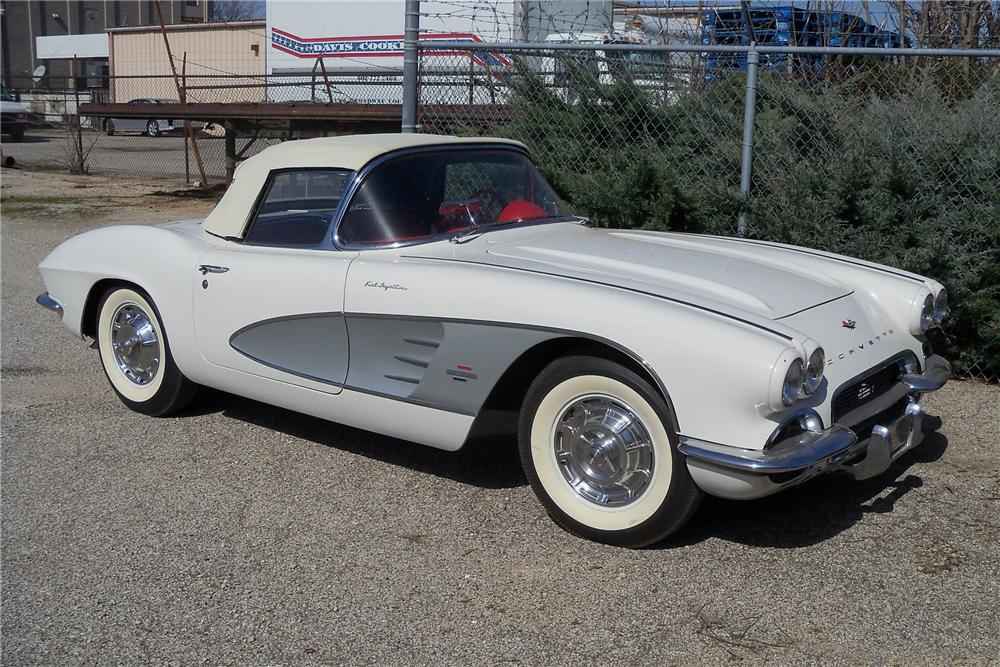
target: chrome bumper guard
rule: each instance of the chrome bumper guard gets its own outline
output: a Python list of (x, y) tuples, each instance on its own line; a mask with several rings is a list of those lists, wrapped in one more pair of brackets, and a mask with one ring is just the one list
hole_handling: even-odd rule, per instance
[(61, 316), (63, 312), (63, 306), (56, 300), (50, 296), (48, 292), (44, 292), (36, 297), (36, 303), (47, 309), (56, 313)]
[(941, 357), (936, 355), (926, 359), (924, 373), (905, 374), (900, 378), (901, 388), (885, 397), (886, 405), (879, 407), (882, 412), (908, 396), (910, 401), (903, 414), (889, 423), (874, 425), (870, 437), (862, 440), (849, 428), (836, 424), (820, 432), (806, 432), (784, 440), (765, 450), (748, 450), (682, 437), (679, 451), (686, 455), (689, 469), (696, 483), (710, 493), (724, 497), (744, 499), (761, 497), (827, 472), (845, 471), (858, 480), (870, 479), (886, 471), (894, 460), (924, 439), (923, 410), (917, 402), (920, 394), (940, 389), (950, 377), (952, 367)]

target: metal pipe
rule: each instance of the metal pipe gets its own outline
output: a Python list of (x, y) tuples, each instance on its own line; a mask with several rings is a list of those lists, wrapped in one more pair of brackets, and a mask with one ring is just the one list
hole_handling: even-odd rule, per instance
[(401, 132), (406, 133), (415, 133), (417, 129), (417, 85), (419, 58), (419, 30), (420, 4), (419, 0), (406, 0), (405, 6), (403, 74), (403, 87)]
[(747, 57), (747, 75), (745, 97), (745, 107), (742, 146), (740, 190), (744, 198), (737, 224), (737, 235), (745, 238), (747, 231), (747, 224), (745, 208), (746, 200), (750, 195), (752, 183), (753, 151), (755, 117), (759, 54), (752, 42)]
[(227, 184), (231, 183), (234, 176), (238, 157), (236, 149), (236, 131), (227, 125), (225, 129), (224, 139), (225, 149), (224, 164), (225, 162), (226, 180)]
[[(455, 40), (423, 40), (418, 45), (418, 50), (423, 51), (568, 51), (683, 52), (708, 53), (749, 53), (751, 47), (744, 45), (712, 45), (670, 44), (658, 45), (555, 43), (527, 43), (523, 42), (501, 43), (486, 43)], [(980, 57), (995, 58), (1000, 57), (1000, 49), (948, 49), (902, 48), (840, 47), (762, 46), (758, 45), (754, 48), (759, 54), (770, 53), (781, 53), (811, 55), (842, 55), (960, 57)]]

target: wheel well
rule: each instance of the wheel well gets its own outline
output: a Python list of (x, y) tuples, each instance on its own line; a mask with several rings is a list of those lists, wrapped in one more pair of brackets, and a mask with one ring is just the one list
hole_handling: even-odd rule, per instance
[(82, 314), (80, 331), (84, 337), (96, 338), (97, 320), (97, 311), (101, 298), (106, 291), (113, 287), (126, 287), (141, 290), (141, 287), (128, 281), (117, 279), (103, 279), (96, 282), (91, 288), (86, 299)]
[(517, 419), (525, 394), (533, 381), (549, 363), (560, 357), (575, 355), (589, 355), (603, 358), (620, 364), (648, 380), (671, 408), (674, 429), (678, 428), (670, 399), (656, 377), (641, 363), (627, 353), (607, 343), (580, 337), (563, 337), (543, 342), (522, 353), (501, 377), (489, 394), (473, 425), (470, 437), (502, 432), (516, 432)]

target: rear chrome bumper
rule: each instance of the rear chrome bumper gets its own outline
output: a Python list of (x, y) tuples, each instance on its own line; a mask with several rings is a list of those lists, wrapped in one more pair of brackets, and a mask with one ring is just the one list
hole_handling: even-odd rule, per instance
[(48, 292), (43, 292), (36, 297), (36, 303), (47, 309), (56, 313), (61, 316), (63, 312), (63, 308), (62, 304), (50, 296)]
[[(949, 363), (937, 355), (926, 360), (923, 373), (902, 375), (897, 388), (872, 402), (873, 414), (886, 413), (885, 421), (879, 420), (864, 440), (849, 428), (836, 424), (820, 432), (807, 432), (777, 443), (767, 450), (748, 450), (683, 437), (678, 450), (686, 455), (688, 468), (696, 484), (708, 493), (726, 498), (741, 499), (759, 498), (801, 483), (823, 473), (845, 471), (859, 481), (877, 476), (890, 467), (891, 462), (924, 440), (923, 410), (917, 402), (920, 394), (936, 390), (945, 384), (952, 372)], [(901, 415), (892, 408), (908, 397), (909, 401)]]

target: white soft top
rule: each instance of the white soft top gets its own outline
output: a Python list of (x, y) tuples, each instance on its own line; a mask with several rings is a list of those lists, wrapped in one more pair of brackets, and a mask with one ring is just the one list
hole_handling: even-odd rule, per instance
[(478, 137), (465, 138), (427, 134), (364, 134), (290, 141), (270, 147), (239, 164), (231, 184), (223, 197), (203, 223), (204, 229), (209, 233), (228, 238), (242, 237), (255, 202), (271, 171), (298, 167), (311, 168), (322, 167), (357, 170), (384, 153), (410, 147), (472, 143), (498, 143), (524, 147), (520, 142), (507, 139)]

